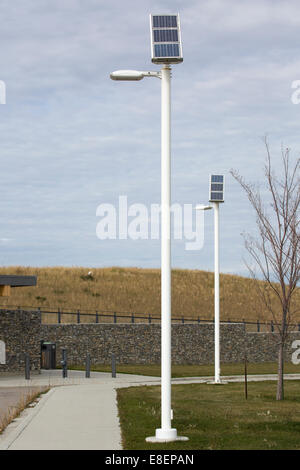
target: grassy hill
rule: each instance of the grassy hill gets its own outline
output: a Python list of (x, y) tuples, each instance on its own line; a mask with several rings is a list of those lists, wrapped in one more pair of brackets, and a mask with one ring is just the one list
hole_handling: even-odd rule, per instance
[[(37, 286), (12, 289), (12, 297), (0, 297), (0, 306), (9, 306), (36, 307), (76, 311), (109, 311), (142, 313), (160, 317), (160, 269), (122, 268), (115, 267), (91, 269), (94, 277), (87, 276), (89, 269), (80, 267), (53, 267), (37, 268), (16, 266), (0, 268), (0, 274), (36, 275), (38, 279)], [(177, 269), (172, 271), (172, 316), (189, 318), (212, 319), (214, 315), (214, 273), (195, 270), (181, 270)], [(271, 316), (263, 306), (254, 283), (252, 279), (226, 274), (220, 275), (220, 285), (221, 320), (240, 320), (244, 319), (249, 321), (264, 320), (271, 320)], [(298, 289), (296, 301), (300, 305), (300, 294)], [(296, 321), (300, 319), (299, 313)]]

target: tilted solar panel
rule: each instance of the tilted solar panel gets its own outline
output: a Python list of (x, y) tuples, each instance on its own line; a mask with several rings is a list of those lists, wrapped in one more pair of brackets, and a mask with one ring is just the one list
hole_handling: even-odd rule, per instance
[(177, 23), (177, 15), (152, 15), (153, 19), (153, 27), (163, 28), (167, 27), (171, 27), (176, 28), (178, 24)]
[(224, 176), (222, 175), (211, 175), (211, 182), (216, 183), (222, 183), (223, 181)]
[(155, 55), (158, 58), (170, 57), (168, 58), (177, 57), (178, 57), (179, 53), (179, 46), (176, 44), (156, 44), (154, 45)]
[(154, 29), (153, 32), (153, 39), (154, 43), (159, 42), (178, 42), (178, 33), (177, 29)]
[(210, 200), (213, 201), (223, 201), (223, 192), (211, 192), (211, 195)]
[(153, 63), (178, 63), (183, 62), (179, 14), (175, 15), (150, 15), (151, 43), (151, 54)]
[(209, 192), (209, 201), (214, 202), (224, 202), (224, 175), (210, 175)]
[(223, 183), (211, 183), (211, 191), (223, 191)]

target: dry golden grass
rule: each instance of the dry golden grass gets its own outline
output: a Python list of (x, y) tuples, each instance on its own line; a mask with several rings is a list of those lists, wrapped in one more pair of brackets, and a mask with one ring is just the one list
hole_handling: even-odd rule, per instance
[[(61, 267), (50, 267), (38, 268), (17, 266), (0, 268), (0, 274), (36, 275), (38, 279), (37, 286), (12, 289), (12, 297), (0, 297), (0, 306), (38, 307), (64, 311), (94, 311), (120, 312), (160, 316), (160, 270), (156, 269), (124, 268), (113, 267), (92, 269), (93, 279), (87, 278), (88, 268), (76, 267), (69, 268)], [(189, 318), (212, 319), (214, 314), (214, 276), (212, 272), (176, 269), (172, 271), (172, 318)], [(259, 317), (261, 321), (270, 321), (271, 317), (262, 304), (252, 279), (221, 273), (220, 284), (221, 319), (235, 321), (241, 320), (256, 321)], [(300, 293), (298, 288), (295, 299), (296, 304), (300, 305)], [(71, 316), (61, 321), (75, 321), (75, 316)], [(298, 317), (293, 320), (298, 323), (300, 316), (298, 312)], [(94, 317), (89, 321), (95, 321)], [(112, 322), (111, 318), (106, 320)]]
[(2, 412), (0, 416), (0, 435), (4, 430), (15, 418), (19, 416), (22, 411), (28, 406), (36, 404), (37, 400), (42, 393), (49, 391), (49, 387), (35, 387), (30, 390), (25, 392), (16, 403), (14, 406), (10, 406), (6, 409), (5, 407), (1, 410)]

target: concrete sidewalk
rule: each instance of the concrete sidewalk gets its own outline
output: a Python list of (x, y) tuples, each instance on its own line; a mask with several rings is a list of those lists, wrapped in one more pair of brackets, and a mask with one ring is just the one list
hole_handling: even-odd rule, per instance
[[(143, 385), (160, 385), (160, 377), (149, 377), (124, 374), (117, 374), (117, 378), (112, 378), (111, 374), (92, 372), (90, 378), (85, 378), (84, 371), (68, 371), (68, 378), (62, 378), (61, 370), (43, 371), (38, 375), (33, 375), (30, 380), (26, 380), (21, 377), (0, 377), (0, 387), (49, 386), (51, 391), (41, 396), (35, 407), (25, 409), (17, 419), (9, 425), (0, 436), (0, 450), (122, 450), (121, 436), (116, 397), (116, 388)], [(184, 378), (172, 379), (172, 384), (205, 383), (213, 377), (195, 377), (193, 378)], [(276, 375), (260, 376), (248, 376), (248, 381), (276, 380)], [(243, 376), (221, 377), (228, 382), (240, 382), (244, 380)], [(285, 379), (300, 380), (300, 374), (286, 374)]]
[(119, 423), (116, 396), (116, 388), (132, 386), (142, 384), (159, 384), (161, 379), (123, 374), (118, 374), (116, 378), (112, 378), (111, 374), (92, 372), (90, 378), (85, 378), (85, 372), (79, 371), (68, 371), (68, 378), (62, 378), (61, 370), (43, 371), (38, 375), (33, 375), (29, 381), (21, 377), (8, 376), (0, 378), (0, 388), (35, 387), (50, 387), (50, 391), (41, 396), (34, 408), (26, 408), (19, 417), (9, 424), (0, 437), (0, 450), (121, 450), (121, 432)]

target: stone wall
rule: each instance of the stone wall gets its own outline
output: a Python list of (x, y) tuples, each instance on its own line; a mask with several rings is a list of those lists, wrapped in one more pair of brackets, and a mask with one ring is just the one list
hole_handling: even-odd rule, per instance
[(30, 354), (31, 370), (40, 370), (40, 338), (41, 320), (39, 311), (31, 312), (19, 310), (15, 311), (7, 310), (0, 310), (0, 337), (2, 354), (1, 355), (0, 372), (7, 372), (24, 371), (25, 367), (25, 354)]
[[(160, 353), (161, 328), (159, 324), (74, 324), (70, 325), (41, 325), (41, 339), (56, 343), (57, 353), (57, 361), (61, 360), (61, 349), (66, 347), (67, 351), (69, 364), (84, 364), (86, 353), (90, 354), (93, 363), (107, 364), (111, 363), (111, 355), (115, 353), (118, 363), (160, 363)], [(277, 350), (278, 336), (274, 333), (250, 333), (246, 332), (244, 325), (231, 323), (220, 326), (220, 353), (222, 362), (243, 362), (246, 351), (249, 362), (277, 362)], [(188, 324), (172, 324), (172, 364), (212, 364), (214, 360), (214, 324)], [(286, 361), (291, 361), (292, 350), (291, 345), (295, 339), (300, 340), (300, 332), (296, 332), (289, 335), (286, 351)]]
[[(31, 370), (40, 370), (41, 341), (52, 342), (56, 344), (56, 361), (59, 366), (63, 348), (67, 350), (68, 364), (79, 364), (84, 365), (87, 353), (91, 354), (92, 364), (110, 364), (112, 353), (116, 354), (117, 363), (160, 363), (161, 324), (103, 324), (99, 323), (81, 324), (41, 324), (40, 313), (36, 312), (0, 310), (0, 372), (9, 372), (24, 371), (25, 366), (24, 362), (25, 354), (30, 354)], [(274, 333), (254, 332), (247, 332), (243, 324), (232, 323), (220, 325), (220, 346), (221, 362), (243, 362), (246, 351), (249, 362), (277, 362), (277, 350), (278, 336)], [(190, 324), (172, 324), (172, 364), (212, 364), (214, 360), (214, 325), (210, 323)], [(292, 346), (293, 340), (300, 340), (300, 331), (289, 334), (286, 351), (286, 361), (290, 361), (293, 351)], [(6, 347), (3, 355), (3, 343)]]
[[(279, 335), (275, 333), (255, 333), (246, 333), (247, 351), (247, 355), (249, 362), (273, 362), (277, 361), (279, 339)], [(296, 331), (289, 334), (286, 342), (285, 355), (285, 362), (291, 362), (291, 358), (294, 351), (296, 350), (292, 348), (292, 343), (296, 340), (300, 340), (300, 331)], [(299, 367), (299, 373), (300, 371), (300, 365)]]

